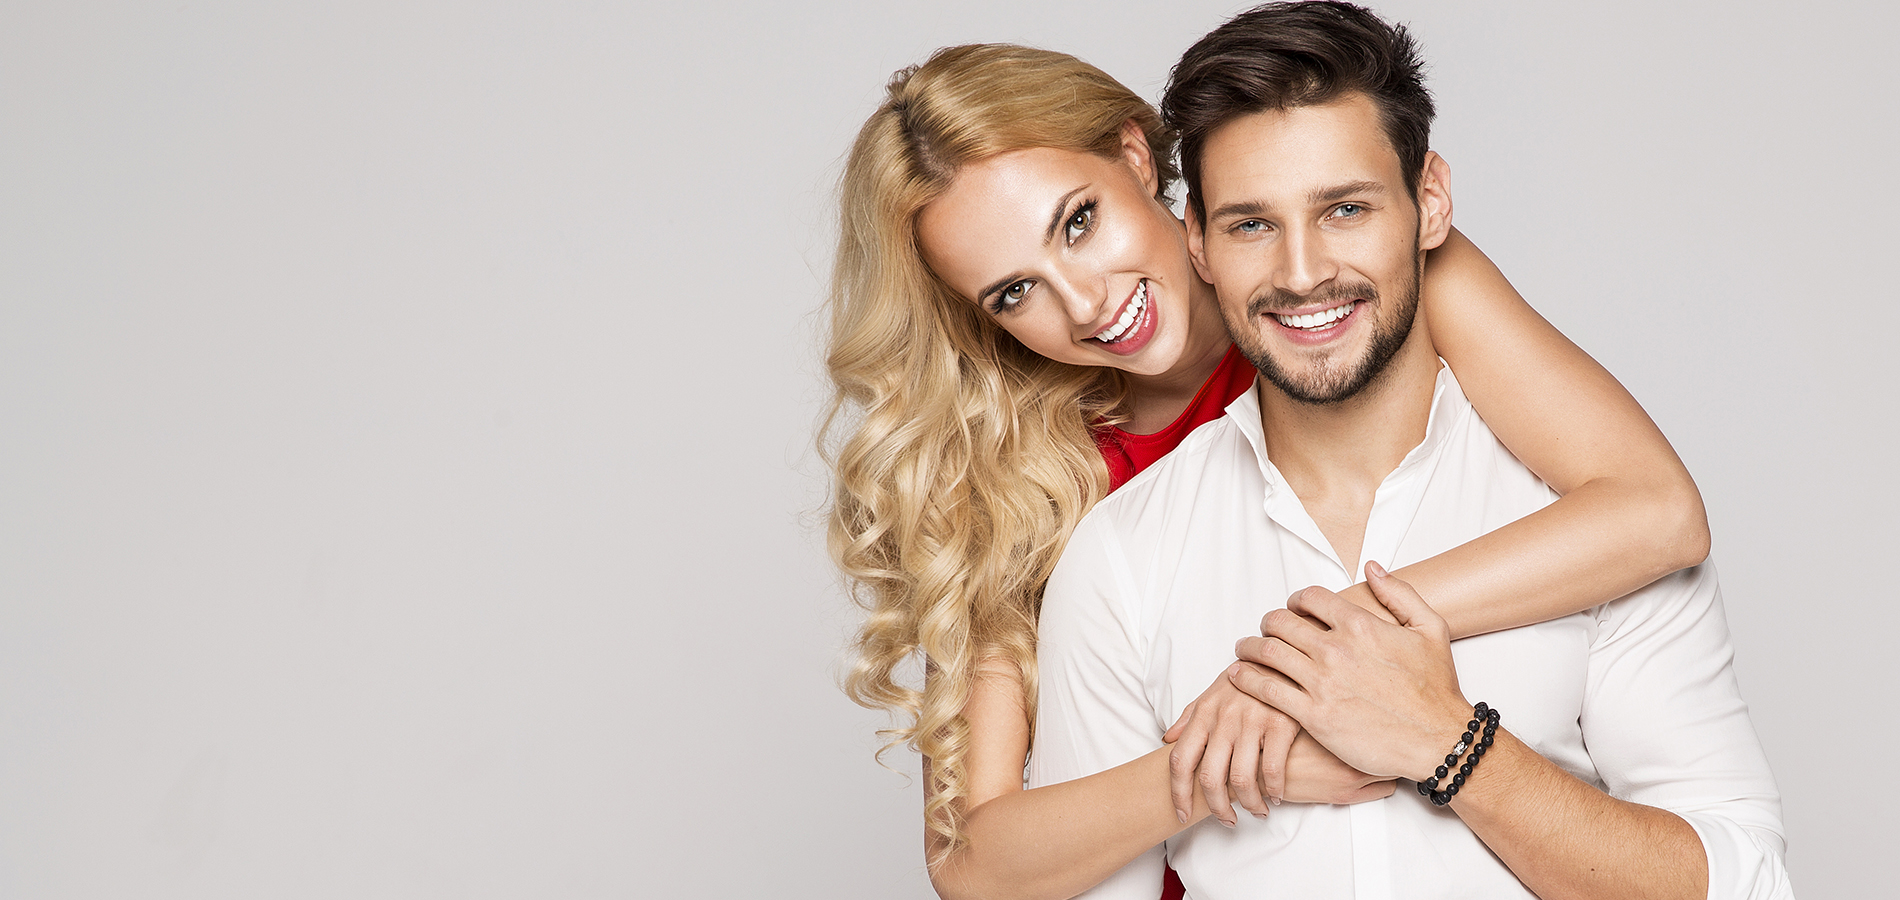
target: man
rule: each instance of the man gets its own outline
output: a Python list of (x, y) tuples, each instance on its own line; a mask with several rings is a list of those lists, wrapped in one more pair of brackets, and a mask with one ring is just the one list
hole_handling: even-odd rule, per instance
[[(1046, 591), (1041, 621), (1039, 718), (1030, 782), (1039, 786), (1087, 775), (1148, 752), (1262, 610), (1305, 584), (1348, 586), (1361, 565), (1397, 625), (1320, 590), (1301, 591), (1242, 651), (1268, 668), (1233, 668), (1236, 683), (1292, 716), (1335, 755), (1369, 774), (1428, 782), (1429, 797), (1405, 783), (1392, 798), (1345, 807), (1288, 804), (1230, 830), (1200, 825), (1169, 841), (1166, 852), (1194, 897), (1788, 897), (1776, 790), (1734, 682), (1714, 571), (1706, 564), (1579, 615), (1449, 644), (1443, 621), (1384, 570), (1428, 557), (1537, 510), (1555, 496), (1496, 441), (1432, 350), (1429, 322), (1415, 316), (1421, 256), (1451, 227), (1447, 165), (1426, 149), (1431, 107), (1409, 37), (1354, 6), (1322, 3), (1265, 6), (1238, 17), (1187, 51), (1164, 98), (1164, 113), (1181, 133), (1191, 248), (1201, 274), (1216, 286), (1230, 333), (1265, 381), (1082, 521)], [(1091, 891), (1089, 897), (1153, 898), (1161, 864), (1159, 848)], [(1491, 730), (1472, 702), (1484, 700), (1503, 717)]]

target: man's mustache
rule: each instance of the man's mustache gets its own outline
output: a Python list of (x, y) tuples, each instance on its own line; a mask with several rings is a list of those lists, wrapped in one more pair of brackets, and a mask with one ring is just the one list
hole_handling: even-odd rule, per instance
[(1256, 316), (1268, 313), (1309, 307), (1317, 303), (1327, 307), (1335, 306), (1349, 300), (1363, 299), (1369, 301), (1378, 301), (1377, 289), (1369, 282), (1355, 283), (1332, 283), (1305, 295), (1296, 294), (1282, 289), (1276, 289), (1250, 300), (1247, 308), (1248, 316)]

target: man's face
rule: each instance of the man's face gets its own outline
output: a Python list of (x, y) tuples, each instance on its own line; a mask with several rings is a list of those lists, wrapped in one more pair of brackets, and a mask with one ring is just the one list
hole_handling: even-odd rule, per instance
[(1205, 226), (1189, 215), (1190, 247), (1200, 274), (1217, 288), (1223, 317), (1237, 346), (1276, 387), (1302, 403), (1332, 403), (1351, 397), (1370, 383), (1405, 342), (1416, 310), (1423, 250), (1441, 243), (1449, 227), (1450, 204), (1435, 154), (1428, 160), (1418, 203), (1407, 190), (1398, 158), (1381, 127), (1376, 105), (1362, 94), (1350, 94), (1329, 104), (1253, 114), (1235, 119), (1213, 132), (1203, 146), (1200, 208), (1207, 212)]

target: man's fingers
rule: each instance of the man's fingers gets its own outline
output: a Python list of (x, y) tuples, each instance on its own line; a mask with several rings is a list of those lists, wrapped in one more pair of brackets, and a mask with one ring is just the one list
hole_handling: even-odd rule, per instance
[(1262, 638), (1279, 638), (1307, 655), (1315, 654), (1328, 633), (1325, 627), (1288, 609), (1271, 610), (1262, 619)]
[(1279, 671), (1249, 662), (1240, 662), (1228, 667), (1227, 678), (1240, 690), (1298, 720), (1310, 710), (1310, 701), (1295, 682)]
[(1338, 628), (1345, 619), (1357, 615), (1370, 615), (1365, 610), (1329, 590), (1315, 585), (1304, 588), (1290, 596), (1285, 608), (1299, 615), (1311, 617), (1329, 628)]
[(1365, 566), (1368, 586), (1377, 600), (1391, 612), (1402, 626), (1423, 630), (1436, 636), (1441, 632), (1449, 633), (1445, 622), (1423, 599), (1410, 584), (1390, 574), (1378, 562), (1368, 561)]
[[(1308, 684), (1315, 675), (1314, 662), (1308, 655), (1277, 636), (1259, 638), (1249, 637), (1236, 642), (1235, 652), (1240, 664), (1262, 666), (1276, 670), (1296, 684)], [(1261, 701), (1274, 705), (1265, 698), (1256, 696)]]

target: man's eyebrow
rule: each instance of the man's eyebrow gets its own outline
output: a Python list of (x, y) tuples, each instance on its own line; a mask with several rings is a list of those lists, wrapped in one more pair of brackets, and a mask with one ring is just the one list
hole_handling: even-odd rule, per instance
[[(1385, 185), (1377, 181), (1361, 180), (1315, 189), (1307, 194), (1307, 204), (1320, 205), (1335, 203), (1356, 195), (1384, 195), (1386, 191)], [(1270, 205), (1260, 200), (1243, 200), (1224, 204), (1210, 212), (1207, 217), (1210, 221), (1236, 217), (1260, 217), (1270, 214)]]
[(1254, 200), (1236, 201), (1221, 205), (1207, 215), (1210, 220), (1224, 219), (1230, 217), (1241, 217), (1264, 216), (1268, 211), (1268, 206), (1263, 202)]
[(1330, 204), (1355, 195), (1365, 195), (1369, 194), (1384, 195), (1386, 191), (1385, 185), (1376, 181), (1362, 180), (1323, 188), (1316, 189), (1308, 195), (1308, 202), (1313, 205)]
[(1089, 185), (1084, 185), (1076, 188), (1059, 198), (1046, 231), (1044, 241), (1045, 246), (1052, 240), (1065, 219), (1065, 213), (1072, 198), (1086, 189)]

